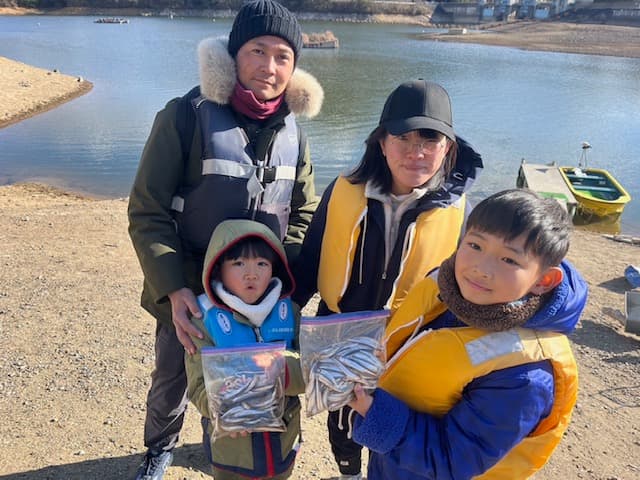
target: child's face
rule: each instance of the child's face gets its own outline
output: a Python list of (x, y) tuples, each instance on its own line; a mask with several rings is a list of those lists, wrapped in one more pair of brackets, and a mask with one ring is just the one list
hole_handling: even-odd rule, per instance
[(259, 300), (266, 290), (272, 277), (272, 264), (269, 260), (262, 257), (241, 257), (234, 259), (225, 260), (221, 265), (220, 274), (221, 281), (227, 290), (248, 304), (254, 304)]
[(544, 273), (539, 259), (527, 253), (524, 248), (525, 238), (522, 236), (508, 242), (501, 238), (488, 233), (470, 230), (464, 236), (456, 254), (455, 267), (455, 277), (463, 297), (470, 302), (480, 305), (486, 305), (511, 302), (521, 298), (530, 292), (537, 293), (542, 293), (538, 287)]

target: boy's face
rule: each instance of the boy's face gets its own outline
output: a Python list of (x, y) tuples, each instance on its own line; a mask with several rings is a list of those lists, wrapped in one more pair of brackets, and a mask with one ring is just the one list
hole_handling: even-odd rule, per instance
[(226, 260), (221, 264), (220, 275), (221, 281), (226, 289), (239, 298), (247, 304), (253, 304), (257, 302), (265, 292), (272, 277), (272, 264), (269, 260), (262, 257), (244, 257), (242, 256), (235, 259)]
[(497, 236), (475, 230), (470, 230), (464, 236), (456, 254), (455, 267), (455, 277), (463, 297), (468, 301), (480, 305), (487, 305), (512, 302), (521, 298), (530, 292), (540, 294), (550, 289), (547, 284), (547, 269), (543, 269), (539, 259), (527, 253), (524, 248), (525, 238), (522, 236), (508, 242)]

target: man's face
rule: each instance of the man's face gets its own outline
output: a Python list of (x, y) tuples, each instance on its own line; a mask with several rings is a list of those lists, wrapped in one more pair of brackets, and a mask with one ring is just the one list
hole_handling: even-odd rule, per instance
[(288, 42), (278, 36), (261, 36), (252, 39), (245, 43), (238, 51), (236, 59), (238, 79), (242, 86), (252, 91), (258, 100), (265, 101), (273, 99), (279, 96), (284, 92), (293, 73), (295, 60), (294, 53)]

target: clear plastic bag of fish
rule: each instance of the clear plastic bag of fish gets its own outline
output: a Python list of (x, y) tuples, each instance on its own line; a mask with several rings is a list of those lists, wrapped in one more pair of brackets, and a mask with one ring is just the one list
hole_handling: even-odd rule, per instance
[(353, 391), (357, 383), (363, 385), (366, 390), (371, 391), (376, 388), (379, 378), (385, 369), (385, 352), (382, 342), (383, 335), (389, 314), (386, 310), (336, 314), (320, 317), (302, 317), (300, 328), (300, 357), (302, 373), (305, 383), (306, 415), (310, 417), (326, 410), (332, 411), (341, 408), (355, 398)]
[(204, 378), (213, 425), (213, 440), (233, 433), (246, 432), (285, 431), (286, 427), (283, 418), (285, 402), (285, 374), (286, 366), (284, 342), (245, 344), (232, 347), (204, 347), (201, 353)]

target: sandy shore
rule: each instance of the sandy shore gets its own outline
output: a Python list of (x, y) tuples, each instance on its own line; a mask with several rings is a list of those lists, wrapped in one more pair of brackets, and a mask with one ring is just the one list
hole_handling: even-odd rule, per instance
[[(153, 364), (153, 321), (138, 305), (142, 276), (127, 233), (126, 199), (94, 200), (38, 185), (20, 184), (0, 187), (0, 229), (2, 236), (0, 255), (0, 418), (0, 478), (7, 480), (120, 480), (132, 477), (144, 448), (142, 441), (145, 397)], [(574, 233), (569, 257), (589, 282), (590, 300), (577, 331), (570, 337), (579, 366), (580, 380), (579, 398), (569, 430), (548, 465), (534, 479), (631, 480), (640, 476), (640, 337), (624, 332), (624, 293), (629, 287), (623, 276), (624, 267), (639, 258), (640, 247), (611, 241), (601, 236), (578, 231)], [(325, 414), (303, 419), (303, 444), (293, 479), (331, 479), (335, 474), (325, 430)], [(199, 418), (191, 408), (167, 480), (188, 480), (208, 478), (201, 448)]]
[(489, 28), (477, 31), (468, 29), (466, 34), (452, 34), (446, 33), (421, 35), (420, 38), (431, 40), (471, 43), (518, 48), (528, 50), (639, 58), (640, 58), (640, 27), (630, 27), (610, 25), (578, 24), (559, 22), (528, 22), (522, 21), (496, 25)]
[(4, 57), (0, 57), (0, 129), (34, 115), (44, 112), (86, 93), (92, 89), (93, 84), (81, 77), (32, 66)]

